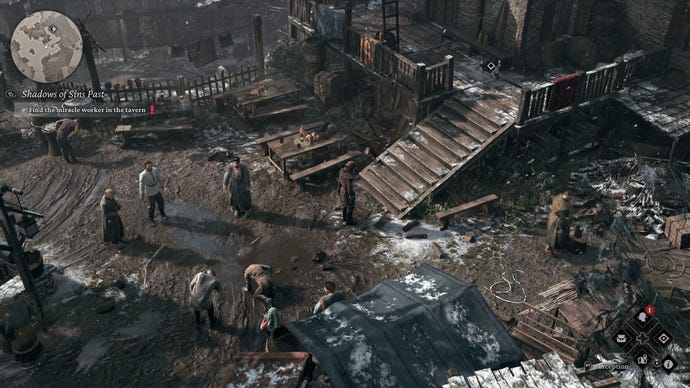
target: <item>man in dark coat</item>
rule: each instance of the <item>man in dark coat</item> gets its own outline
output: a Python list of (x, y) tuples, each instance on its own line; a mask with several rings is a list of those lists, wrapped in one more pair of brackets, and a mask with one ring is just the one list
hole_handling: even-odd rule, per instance
[(245, 165), (240, 163), (239, 157), (234, 157), (228, 167), (223, 179), (223, 189), (228, 191), (229, 195), (229, 202), (235, 216), (237, 217), (243, 212), (245, 219), (249, 216), (252, 206), (252, 202), (250, 190), (251, 185), (250, 174), (248, 169)]
[(559, 249), (568, 248), (570, 243), (570, 215), (572, 208), (570, 201), (571, 193), (568, 189), (557, 195), (553, 199), (550, 213), (547, 220), (547, 243), (545, 250), (548, 254), (553, 254), (553, 249)]
[(348, 161), (341, 169), (339, 173), (338, 184), (338, 196), (342, 206), (342, 216), (344, 224), (349, 225), (354, 225), (353, 216), (355, 205), (355, 194), (353, 180), (354, 182), (355, 175), (353, 171), (354, 161)]
[(78, 119), (69, 119), (67, 118), (59, 120), (55, 123), (56, 131), (56, 140), (63, 156), (68, 163), (76, 163), (78, 162), (71, 146), (70, 141), (77, 133), (79, 129), (79, 124)]
[(124, 229), (121, 218), (118, 212), (121, 207), (114, 197), (114, 192), (112, 189), (108, 188), (101, 199), (100, 204), (102, 215), (102, 230), (104, 242), (111, 242), (117, 245), (118, 250), (122, 249), (122, 245), (124, 241)]

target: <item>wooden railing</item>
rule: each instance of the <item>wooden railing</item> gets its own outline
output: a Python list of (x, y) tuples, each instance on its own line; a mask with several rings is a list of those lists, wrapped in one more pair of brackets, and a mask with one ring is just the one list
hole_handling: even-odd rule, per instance
[(624, 55), (620, 61), (580, 74), (574, 87), (574, 98), (567, 106), (563, 106), (558, 99), (563, 98), (562, 89), (566, 85), (562, 82), (549, 82), (533, 87), (523, 87), (520, 99), (516, 124), (521, 125), (528, 121), (563, 109), (567, 109), (616, 92), (629, 84), (660, 74), (666, 69), (670, 60), (671, 49), (666, 48), (647, 53), (641, 51)]
[[(233, 73), (227, 74), (223, 71), (215, 75), (196, 79), (186, 79), (182, 78), (157, 82), (151, 82), (143, 80), (130, 80), (126, 83), (113, 85), (109, 83), (100, 88), (105, 93), (104, 101), (153, 103), (170, 100), (184, 96), (192, 103), (197, 103), (210, 99), (214, 96), (235, 88), (242, 87), (258, 80), (258, 70), (254, 65)], [(52, 86), (51, 89), (60, 90), (73, 90), (87, 92), (92, 88), (82, 85), (77, 85), (73, 83), (63, 83)]]
[(417, 99), (420, 100), (443, 91), (452, 90), (453, 73), (454, 65), (453, 57), (449, 55), (445, 57), (444, 61), (430, 66), (423, 63), (417, 63), (385, 45), (383, 41), (377, 39), (371, 34), (361, 34), (352, 28), (346, 28), (345, 38), (349, 40), (348, 53), (358, 59), (365, 67), (398, 83), (413, 92)]

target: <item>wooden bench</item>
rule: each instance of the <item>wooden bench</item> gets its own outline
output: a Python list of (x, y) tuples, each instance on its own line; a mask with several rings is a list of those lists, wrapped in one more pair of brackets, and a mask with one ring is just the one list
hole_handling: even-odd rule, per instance
[(491, 194), (472, 201), (435, 214), (438, 224), (441, 228), (441, 230), (445, 230), (448, 226), (448, 217), (453, 215), (488, 203), (498, 199), (497, 195)]
[(118, 125), (115, 130), (115, 134), (122, 134), (123, 142), (122, 148), (127, 148), (130, 144), (132, 135), (138, 133), (149, 133), (172, 132), (189, 132), (193, 130), (193, 124), (189, 123), (181, 123), (177, 124), (164, 124), (140, 126), (126, 125)]
[(298, 172), (294, 173), (289, 176), (290, 180), (297, 182), (309, 176), (332, 167), (338, 165), (355, 158), (361, 155), (361, 151), (350, 151), (336, 158), (329, 160), (325, 161), (314, 166)]
[[(266, 135), (262, 137), (255, 140), (255, 143), (259, 146), (261, 146), (264, 152), (264, 155), (268, 155), (268, 143), (275, 140), (280, 140), (284, 138), (295, 134), (299, 132), (299, 129), (292, 130), (287, 130), (283, 131), (273, 134)], [(319, 121), (312, 123), (303, 125), (305, 131), (310, 132), (318, 129), (326, 123), (325, 121)]]
[(289, 113), (292, 112), (300, 112), (308, 109), (308, 105), (304, 104), (295, 105), (283, 108), (260, 113), (251, 113), (247, 114), (247, 120), (255, 120), (267, 118)]

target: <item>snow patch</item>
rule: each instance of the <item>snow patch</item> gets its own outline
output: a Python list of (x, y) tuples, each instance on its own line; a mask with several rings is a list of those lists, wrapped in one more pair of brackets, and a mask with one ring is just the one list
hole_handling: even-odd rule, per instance
[(499, 360), (501, 348), (499, 343), (494, 335), (482, 329), (476, 324), (468, 319), (469, 314), (465, 307), (459, 304), (455, 303), (446, 305), (443, 307), (446, 320), (451, 324), (457, 326), (457, 330), (468, 343), (473, 350), (479, 350), (483, 351), (483, 356), (475, 352), (475, 356), (486, 366)]
[(442, 296), (447, 294), (446, 292), (442, 292), (438, 290), (436, 283), (434, 279), (427, 279), (414, 273), (397, 280), (401, 283), (410, 286), (405, 288), (406, 291), (415, 293), (424, 299), (430, 301), (437, 301)]

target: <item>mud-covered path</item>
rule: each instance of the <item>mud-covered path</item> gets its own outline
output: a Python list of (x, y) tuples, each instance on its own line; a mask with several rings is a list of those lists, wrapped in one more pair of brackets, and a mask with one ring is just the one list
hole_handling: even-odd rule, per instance
[[(57, 274), (58, 292), (46, 301), (47, 331), (41, 335), (46, 352), (37, 367), (19, 370), (6, 355), (0, 355), (0, 379), (13, 385), (46, 386), (140, 386), (219, 385), (227, 375), (232, 360), (238, 351), (260, 351), (263, 343), (256, 330), (266, 306), (243, 292), (243, 268), (254, 261), (274, 265), (277, 294), (273, 301), (285, 321), (307, 317), (319, 295), (323, 280), (333, 280), (352, 297), (372, 287), (377, 281), (357, 258), (357, 244), (337, 244), (357, 229), (341, 227), (337, 221), (335, 198), (327, 184), (304, 191), (283, 179), (244, 138), (230, 151), (241, 156), (252, 172), (252, 188), (255, 207), (249, 219), (236, 218), (230, 213), (221, 183), (224, 164), (208, 160), (207, 146), (192, 145), (182, 149), (178, 141), (160, 146), (150, 141), (125, 151), (116, 144), (86, 138), (75, 143), (80, 164), (66, 164), (62, 158), (43, 155), (38, 145), (26, 148), (25, 160), (0, 169), (3, 179), (25, 191), (21, 204), (46, 215), (39, 225), (41, 232), (30, 244), (43, 252), (46, 261), (65, 268), (63, 274)], [(187, 304), (188, 284), (195, 273), (206, 268), (213, 268), (224, 286), (219, 299), (221, 322), (213, 331), (206, 322), (197, 328)], [(152, 160), (166, 180), (166, 211), (171, 219), (151, 226), (146, 216), (146, 204), (138, 197), (138, 176), (145, 160)], [(101, 241), (99, 200), (106, 187), (113, 188), (122, 207), (121, 214), (129, 242), (120, 254)], [(310, 259), (315, 250), (324, 250), (329, 254), (327, 271)]]

